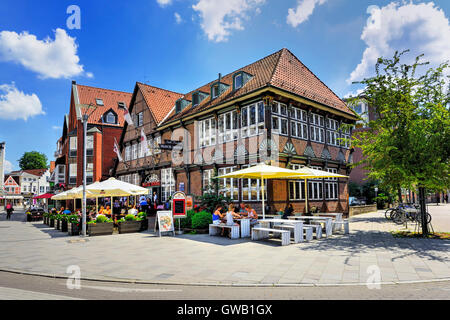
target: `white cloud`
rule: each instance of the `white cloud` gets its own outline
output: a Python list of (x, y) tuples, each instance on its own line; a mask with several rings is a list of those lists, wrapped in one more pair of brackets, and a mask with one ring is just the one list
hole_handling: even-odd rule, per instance
[(217, 42), (227, 41), (228, 37), (231, 33), (232, 30), (243, 30), (242, 19), (247, 19), (247, 13), (258, 8), (258, 6), (263, 4), (266, 0), (229, 0), (225, 1), (221, 0), (199, 0), (198, 3), (192, 6), (193, 9), (198, 12), (202, 21), (201, 26), (203, 30), (206, 34), (209, 40)]
[(13, 171), (13, 166), (11, 162), (5, 159), (4, 166), (4, 172), (5, 174), (7, 173), (11, 173), (9, 172)]
[(400, 52), (407, 49), (412, 50), (408, 55), (408, 63), (412, 62), (414, 58), (420, 54), (425, 54), (424, 61), (429, 61), (431, 66), (435, 66), (450, 59), (450, 26), (449, 21), (444, 12), (432, 2), (419, 4), (407, 3), (400, 4), (393, 2), (384, 7), (370, 6), (367, 11), (370, 15), (364, 28), (361, 38), (367, 45), (362, 57), (361, 61), (351, 74), (347, 80), (349, 84), (353, 81), (358, 81), (370, 76), (376, 71), (374, 67), (378, 57), (391, 58), (396, 50)]
[(162, 7), (169, 5), (172, 3), (172, 0), (157, 0), (157, 3)]
[(52, 129), (56, 130), (60, 130), (63, 128), (59, 126), (52, 126)]
[(30, 117), (46, 114), (42, 109), (42, 105), (37, 95), (33, 93), (34, 94), (26, 94), (16, 88), (14, 83), (10, 84), (12, 85), (6, 84), (0, 85), (0, 119), (13, 120), (22, 119), (26, 120)]
[(309, 17), (313, 12), (316, 6), (316, 5), (320, 5), (324, 4), (327, 0), (298, 0), (296, 9), (291, 8), (288, 10), (287, 23), (291, 25), (292, 27), (296, 27), (302, 23), (308, 20)]
[(180, 13), (179, 15), (176, 11), (174, 14), (175, 18), (177, 24), (179, 24), (183, 21), (180, 15)]
[(36, 36), (26, 32), (18, 33), (11, 31), (0, 31), (0, 60), (14, 62), (20, 64), (26, 68), (37, 73), (42, 78), (68, 78), (76, 76), (85, 75), (92, 77), (92, 73), (85, 73), (83, 69), (83, 65), (78, 64), (80, 60), (77, 54), (77, 45), (74, 38), (70, 37), (65, 30), (58, 28), (55, 32), (55, 40), (48, 38), (39, 41)]

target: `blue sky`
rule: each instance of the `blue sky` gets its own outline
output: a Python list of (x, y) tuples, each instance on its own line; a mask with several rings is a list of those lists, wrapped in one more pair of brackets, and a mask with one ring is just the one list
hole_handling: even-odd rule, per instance
[[(394, 50), (412, 49), (411, 57), (422, 52), (434, 65), (450, 58), (450, 0), (422, 1), (308, 0), (227, 0), (149, 0), (123, 1), (102, 0), (80, 1), (37, 1), (3, 0), (0, 9), (0, 141), (7, 141), (6, 158), (14, 169), (18, 169), (18, 160), (24, 152), (33, 150), (44, 152), (51, 161), (62, 130), (63, 115), (69, 111), (71, 79), (83, 84), (131, 92), (136, 81), (180, 92), (187, 92), (217, 77), (218, 72), (225, 74), (285, 47), (289, 49), (324, 82), (341, 97), (359, 89), (350, 82), (373, 73), (373, 60), (380, 55), (391, 56)], [(67, 25), (67, 8), (74, 4), (81, 9), (81, 29), (69, 29)]]

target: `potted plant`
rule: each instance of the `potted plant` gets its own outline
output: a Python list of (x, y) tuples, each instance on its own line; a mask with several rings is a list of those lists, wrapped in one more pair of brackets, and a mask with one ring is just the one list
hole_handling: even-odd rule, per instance
[(62, 214), (57, 214), (55, 217), (55, 222), (54, 226), (55, 230), (61, 230), (61, 224)]
[(52, 213), (50, 213), (49, 216), (49, 227), (54, 227), (55, 222), (55, 218), (56, 214)]
[(44, 213), (43, 216), (43, 223), (47, 225), (49, 224), (48, 219), (49, 213)]
[(100, 215), (99, 215), (96, 220), (88, 222), (87, 225), (87, 229), (89, 236), (108, 235), (109, 235), (113, 233), (113, 227), (114, 225), (112, 220), (107, 218), (106, 216)]
[(67, 216), (67, 231), (69, 235), (79, 235), (81, 230), (81, 227), (80, 218), (78, 215), (74, 214)]
[(60, 230), (63, 232), (67, 232), (68, 230), (68, 216), (63, 214), (62, 216), (61, 214), (60, 225)]
[(136, 216), (140, 219), (141, 223), (141, 227), (140, 231), (143, 231), (148, 230), (148, 224), (147, 213), (145, 212), (141, 212)]
[(142, 225), (141, 218), (137, 218), (132, 214), (128, 214), (123, 218), (118, 221), (118, 228), (119, 234), (126, 233), (130, 233), (137, 232), (141, 231)]

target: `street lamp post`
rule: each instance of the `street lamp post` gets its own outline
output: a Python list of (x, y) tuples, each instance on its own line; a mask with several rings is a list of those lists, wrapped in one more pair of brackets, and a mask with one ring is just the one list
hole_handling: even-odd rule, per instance
[(86, 177), (87, 155), (87, 151), (86, 153), (87, 147), (86, 141), (87, 133), (87, 128), (88, 120), (90, 115), (89, 110), (93, 108), (95, 111), (96, 107), (92, 104), (86, 105), (80, 104), (78, 106), (82, 112), (83, 134), (83, 186), (82, 209), (82, 237), (86, 237)]

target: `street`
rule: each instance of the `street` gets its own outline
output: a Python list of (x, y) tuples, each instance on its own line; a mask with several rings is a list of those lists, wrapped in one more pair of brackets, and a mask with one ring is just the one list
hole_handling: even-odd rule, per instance
[(98, 299), (143, 300), (153, 300), (157, 299), (176, 300), (269, 300), (326, 300), (330, 299), (345, 300), (355, 299), (360, 300), (450, 300), (450, 281), (426, 283), (391, 285), (382, 285), (380, 289), (369, 289), (365, 286), (306, 287), (263, 287), (197, 286), (161, 285), (133, 284), (91, 281), (81, 281), (81, 289), (67, 289), (67, 280), (2, 272), (0, 272), (0, 299), (16, 299), (20, 300), (37, 299), (85, 299), (94, 300)]

